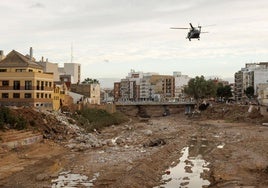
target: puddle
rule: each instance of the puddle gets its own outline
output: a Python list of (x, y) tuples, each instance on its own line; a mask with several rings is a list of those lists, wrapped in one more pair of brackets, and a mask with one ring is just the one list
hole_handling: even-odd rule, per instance
[(71, 171), (67, 171), (65, 172), (61, 172), (58, 177), (57, 179), (51, 181), (52, 183), (52, 188), (59, 188), (66, 187), (70, 188), (83, 187), (93, 187), (93, 183), (97, 178), (99, 175), (99, 173), (94, 174), (94, 175), (93, 179), (89, 180), (87, 176), (79, 174), (74, 174), (69, 172)]
[(208, 168), (207, 167), (208, 163), (204, 160), (202, 159), (202, 155), (198, 155), (197, 157), (189, 157), (189, 147), (186, 147), (182, 149), (181, 153), (183, 153), (183, 154), (179, 160), (181, 161), (176, 165), (177, 166), (172, 167), (166, 171), (166, 174), (162, 176), (162, 185), (157, 187), (160, 188), (169, 188), (180, 187), (184, 188), (188, 187), (201, 188), (209, 185), (211, 183), (207, 180), (205, 180), (201, 178), (201, 174), (205, 171), (204, 170), (208, 171), (210, 169)]

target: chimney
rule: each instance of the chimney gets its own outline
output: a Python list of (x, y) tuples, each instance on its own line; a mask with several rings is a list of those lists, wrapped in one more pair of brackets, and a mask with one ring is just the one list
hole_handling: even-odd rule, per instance
[(44, 57), (42, 56), (41, 62), (43, 63), (44, 61)]
[(0, 50), (0, 61), (4, 59), (4, 54), (3, 50)]
[(48, 58), (46, 58), (46, 63), (48, 63)]
[(30, 48), (30, 60), (34, 59), (33, 58), (33, 50), (31, 46)]

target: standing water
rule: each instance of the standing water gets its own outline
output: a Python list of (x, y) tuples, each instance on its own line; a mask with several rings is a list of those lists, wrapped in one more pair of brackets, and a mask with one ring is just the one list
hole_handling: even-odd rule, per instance
[(204, 180), (201, 176), (201, 175), (204, 171), (205, 170), (209, 170), (207, 167), (208, 163), (204, 160), (203, 160), (201, 154), (196, 157), (189, 157), (189, 147), (186, 147), (182, 149), (181, 153), (183, 153), (182, 158), (181, 156), (180, 161), (176, 166), (172, 167), (166, 171), (166, 174), (162, 176), (162, 180), (163, 184), (158, 187), (163, 188), (167, 188), (180, 187), (184, 188), (189, 187), (200, 188), (208, 186), (211, 183), (207, 180)]

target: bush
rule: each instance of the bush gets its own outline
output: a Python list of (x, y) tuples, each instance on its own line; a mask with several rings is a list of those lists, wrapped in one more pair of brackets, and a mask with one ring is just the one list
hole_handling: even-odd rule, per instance
[(117, 125), (121, 123), (126, 122), (128, 119), (125, 115), (118, 112), (111, 114), (104, 110), (94, 109), (84, 109), (76, 112), (78, 115), (74, 118), (77, 119), (81, 126), (82, 125), (87, 131), (91, 131), (94, 129), (99, 129), (112, 125)]
[(4, 130), (4, 125), (9, 125), (10, 127), (8, 128), (20, 130), (25, 129), (27, 125), (27, 121), (22, 117), (21, 116), (17, 117), (11, 113), (10, 109), (6, 107), (0, 107), (0, 129)]

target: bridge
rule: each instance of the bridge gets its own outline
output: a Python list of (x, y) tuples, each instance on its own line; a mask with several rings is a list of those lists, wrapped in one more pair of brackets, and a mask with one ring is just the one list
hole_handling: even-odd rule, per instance
[(188, 113), (192, 112), (196, 103), (195, 101), (191, 101), (185, 102), (187, 101), (175, 102), (153, 102), (149, 101), (139, 102), (133, 102), (127, 101), (129, 102), (117, 102), (115, 103), (116, 107), (116, 110), (130, 116), (138, 116), (143, 118), (150, 117), (157, 117), (169, 115), (171, 114)]

